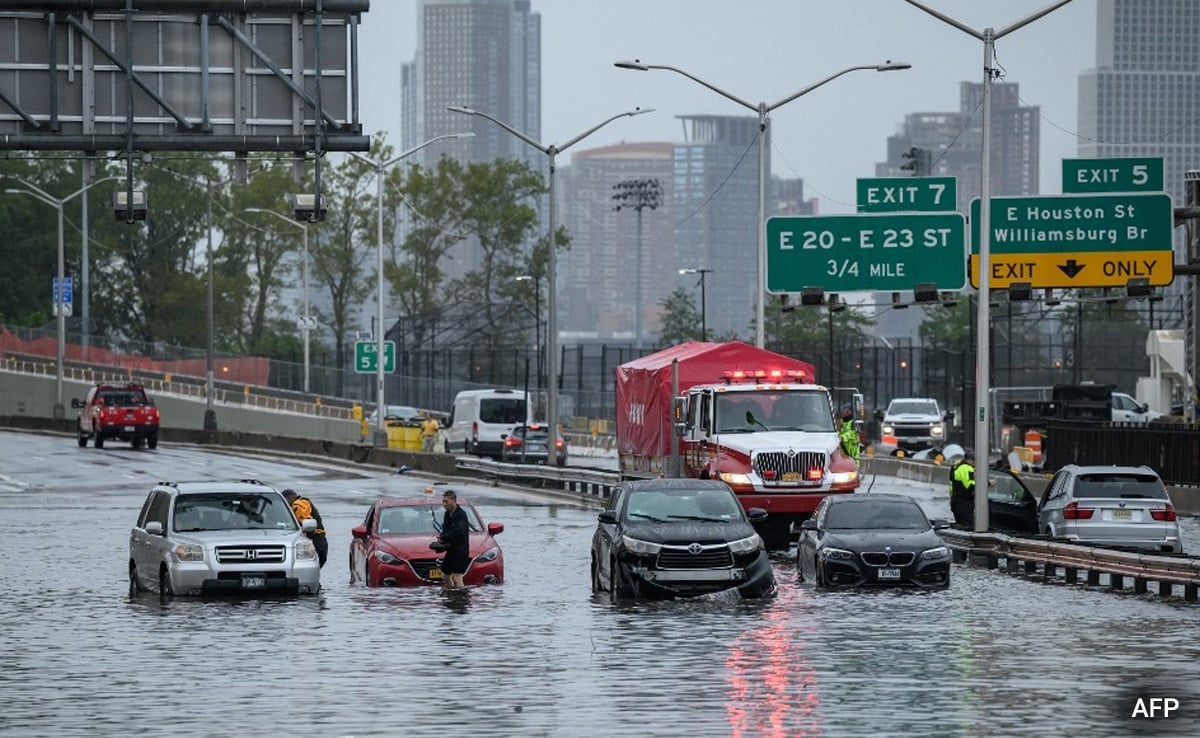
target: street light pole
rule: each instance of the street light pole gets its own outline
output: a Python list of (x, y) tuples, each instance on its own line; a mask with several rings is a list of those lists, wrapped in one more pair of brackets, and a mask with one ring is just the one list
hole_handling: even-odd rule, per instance
[(643, 328), (642, 324), (643, 302), (642, 276), (643, 268), (643, 250), (644, 244), (642, 215), (645, 208), (656, 209), (660, 203), (661, 187), (658, 179), (632, 179), (618, 182), (614, 186), (616, 193), (612, 197), (618, 203), (614, 209), (619, 212), (623, 207), (636, 209), (637, 245), (635, 264), (635, 298), (634, 302), (635, 314), (635, 348), (642, 349)]
[[(977, 459), (986, 467), (991, 450), (988, 412), (990, 381), (990, 278), (990, 184), (991, 85), (994, 74), (994, 42), (1063, 6), (1072, 0), (1058, 0), (1050, 6), (1035, 12), (997, 31), (990, 27), (979, 31), (915, 0), (905, 1), (944, 22), (984, 42), (981, 163), (980, 236), (978, 247), (979, 298), (978, 303), (976, 389), (975, 446)], [(986, 485), (977, 485), (975, 491), (975, 532), (987, 532), (989, 525)]]
[(56, 421), (65, 419), (64, 391), (63, 386), (65, 351), (65, 304), (64, 298), (65, 288), (64, 207), (66, 203), (95, 186), (104, 182), (115, 180), (120, 177), (106, 177), (90, 183), (63, 198), (56, 198), (35, 185), (19, 177), (9, 177), (21, 183), (27, 189), (6, 189), (7, 194), (25, 194), (55, 208), (57, 213), (57, 289), (54, 295), (54, 308), (56, 315), (57, 338), (56, 343), (56, 400), (53, 409), (53, 417)]
[(269, 214), (283, 221), (288, 224), (301, 229), (303, 233), (303, 255), (302, 272), (303, 312), (300, 320), (303, 342), (303, 392), (310, 393), (310, 335), (311, 327), (309, 289), (309, 224), (297, 222), (268, 208), (246, 208), (244, 212)]
[(629, 61), (617, 61), (614, 65), (619, 68), (641, 71), (658, 70), (668, 70), (688, 78), (730, 100), (756, 113), (759, 118), (758, 153), (758, 209), (756, 265), (757, 269), (755, 300), (756, 346), (760, 348), (764, 347), (764, 297), (766, 281), (765, 265), (766, 191), (766, 165), (767, 161), (766, 138), (770, 112), (806, 94), (847, 73), (860, 70), (889, 71), (909, 69), (911, 64), (888, 61), (882, 64), (852, 66), (835, 73), (774, 103), (761, 102), (753, 104), (677, 67), (666, 65), (643, 64), (639, 60)]
[(439, 135), (401, 153), (386, 161), (375, 161), (356, 152), (347, 152), (353, 157), (371, 166), (376, 172), (377, 216), (377, 265), (376, 364), (377, 362), (376, 383), (377, 422), (374, 445), (387, 447), (385, 391), (385, 352), (384, 299), (385, 279), (384, 268), (383, 229), (383, 179), (386, 170), (396, 163), (430, 145), (443, 140), (474, 137), (473, 132)]
[(712, 271), (712, 269), (706, 268), (690, 269), (692, 268), (685, 268), (678, 271), (680, 275), (695, 274), (700, 274), (700, 280), (699, 285), (701, 288), (701, 307), (702, 331), (701, 342), (707, 342), (706, 317), (706, 275)]
[(549, 430), (548, 447), (548, 464), (552, 466), (557, 462), (556, 442), (558, 437), (557, 401), (558, 397), (557, 365), (558, 361), (556, 274), (556, 235), (557, 227), (555, 197), (556, 156), (609, 123), (622, 117), (628, 117), (653, 112), (653, 109), (638, 108), (612, 116), (573, 138), (561, 146), (542, 144), (489, 114), (458, 106), (446, 108), (450, 111), (484, 118), (494, 123), (526, 143), (547, 154), (549, 167), (548, 182), (548, 211), (549, 228), (547, 274), (548, 282), (547, 358), (548, 390), (547, 409)]

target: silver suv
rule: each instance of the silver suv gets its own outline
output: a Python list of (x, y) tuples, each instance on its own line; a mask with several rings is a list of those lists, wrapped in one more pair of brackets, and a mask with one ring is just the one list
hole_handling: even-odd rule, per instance
[(1122, 548), (1161, 553), (1182, 553), (1182, 544), (1175, 510), (1159, 475), (1149, 467), (1066, 465), (1057, 472), (1043, 494), (1038, 511), (1039, 532), (1073, 543)]
[(278, 490), (252, 479), (235, 482), (161, 482), (148, 495), (130, 535), (129, 596), (152, 589), (164, 596), (178, 595), (279, 593), (286, 594), (316, 594), (319, 590), (319, 562), (315, 546), (305, 533), (315, 529), (317, 521), (309, 519), (299, 524), (289, 504)]

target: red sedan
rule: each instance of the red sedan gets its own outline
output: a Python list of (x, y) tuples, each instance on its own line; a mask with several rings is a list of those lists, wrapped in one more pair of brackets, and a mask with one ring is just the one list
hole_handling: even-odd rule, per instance
[[(382, 498), (372, 505), (362, 525), (353, 528), (350, 555), (351, 582), (364, 582), (369, 586), (417, 586), (441, 583), (443, 575), (440, 565), (441, 554), (430, 549), (428, 544), (438, 536), (443, 514), (440, 498), (419, 497), (415, 498)], [(493, 537), (504, 530), (501, 523), (484, 524), (477, 510), (469, 501), (459, 498), (459, 505), (465, 510), (471, 531), (469, 552), (471, 562), (464, 578), (465, 585), (504, 583), (503, 553)]]

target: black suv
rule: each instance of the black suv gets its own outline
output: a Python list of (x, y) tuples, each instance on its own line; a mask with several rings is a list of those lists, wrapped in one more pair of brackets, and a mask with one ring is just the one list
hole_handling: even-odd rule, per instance
[(765, 547), (750, 522), (765, 520), (767, 512), (753, 507), (747, 514), (728, 485), (716, 480), (676, 479), (656, 479), (622, 483), (610, 498), (608, 508), (599, 514), (591, 552), (591, 575), (593, 591), (609, 591), (615, 598), (696, 596), (735, 588), (745, 598), (765, 597), (775, 593), (775, 580)]

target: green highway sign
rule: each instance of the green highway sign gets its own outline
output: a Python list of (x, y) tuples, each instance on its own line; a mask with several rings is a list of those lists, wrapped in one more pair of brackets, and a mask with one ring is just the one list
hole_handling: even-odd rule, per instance
[(1128, 158), (1093, 159), (1062, 159), (1062, 188), (1064, 193), (1132, 192), (1161, 192), (1164, 188), (1163, 159), (1159, 157), (1132, 157)]
[(766, 287), (769, 293), (799, 293), (806, 287), (821, 287), (827, 292), (882, 291), (910, 290), (921, 283), (934, 283), (939, 290), (960, 290), (966, 282), (965, 220), (960, 213), (894, 213), (828, 216), (785, 216), (767, 218), (767, 238)]
[[(1124, 194), (1072, 195), (1032, 197), (997, 197), (990, 200), (990, 253), (1024, 253), (1114, 251), (1170, 251), (1172, 247), (1173, 209), (1170, 196), (1163, 193), (1130, 193)], [(978, 254), (980, 199), (975, 198), (971, 203), (972, 252)]]
[[(378, 372), (377, 353), (377, 343), (373, 341), (356, 341), (355, 346), (355, 358), (354, 365), (356, 373), (373, 374)], [(385, 357), (384, 362), (384, 373), (391, 373), (395, 372), (395, 358), (396, 346), (394, 341), (384, 341), (384, 348)]]
[(924, 212), (955, 211), (957, 206), (956, 177), (941, 176), (931, 177), (861, 178), (857, 180), (857, 208), (859, 213), (890, 212)]

